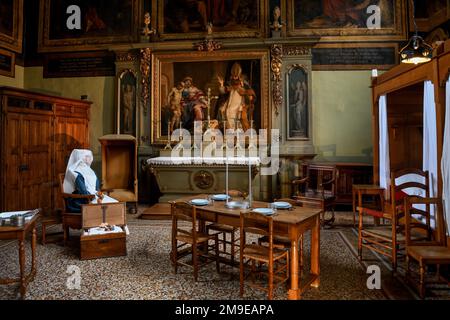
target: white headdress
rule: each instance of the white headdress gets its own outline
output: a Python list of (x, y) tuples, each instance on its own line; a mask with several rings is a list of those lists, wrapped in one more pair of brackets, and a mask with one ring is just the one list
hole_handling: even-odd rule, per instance
[(91, 150), (79, 149), (74, 149), (71, 154), (68, 163), (65, 175), (64, 183), (63, 187), (65, 193), (73, 193), (75, 190), (75, 181), (78, 175), (81, 174), (85, 180), (86, 188), (90, 194), (96, 194), (97, 177), (95, 173), (91, 168), (89, 163), (86, 162), (86, 158), (90, 157), (92, 161), (93, 155)]

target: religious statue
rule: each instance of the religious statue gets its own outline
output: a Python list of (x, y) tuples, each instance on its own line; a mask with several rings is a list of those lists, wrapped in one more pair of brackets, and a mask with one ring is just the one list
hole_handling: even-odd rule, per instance
[(129, 84), (127, 84), (122, 87), (122, 94), (123, 114), (124, 132), (129, 133), (132, 131), (133, 115), (135, 107), (134, 105), (135, 97), (135, 87)]
[(281, 16), (281, 11), (280, 7), (276, 6), (273, 11), (273, 22), (271, 26), (272, 32), (272, 37), (280, 37), (281, 33), (281, 29), (283, 26), (283, 25), (280, 20)]
[(145, 26), (142, 31), (142, 35), (146, 37), (148, 37), (155, 32), (154, 31), (150, 26), (151, 22), (151, 16), (149, 12), (146, 12), (144, 16), (144, 24)]
[(250, 128), (249, 124), (249, 120), (252, 120), (253, 116), (254, 105), (256, 97), (256, 93), (250, 86), (245, 75), (242, 74), (242, 69), (239, 63), (235, 62), (232, 67), (230, 80), (228, 86), (224, 86), (224, 79), (218, 75), (219, 89), (221, 93), (226, 96), (226, 100), (219, 108), (219, 117), (226, 121), (226, 128), (223, 130), (230, 128), (235, 129), (240, 124), (243, 130), (245, 131)]

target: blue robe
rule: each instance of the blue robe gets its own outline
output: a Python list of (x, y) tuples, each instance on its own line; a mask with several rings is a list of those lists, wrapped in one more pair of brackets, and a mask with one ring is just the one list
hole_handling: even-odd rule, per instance
[[(69, 198), (66, 202), (66, 206), (69, 212), (74, 213), (81, 213), (81, 205), (88, 204), (88, 200), (84, 199), (73, 199)], [(75, 181), (75, 190), (72, 194), (88, 195), (90, 194), (87, 189), (83, 175), (78, 172), (74, 171), (79, 174), (78, 175)], [(100, 184), (98, 179), (97, 177), (96, 184), (96, 190), (99, 191), (100, 189)]]

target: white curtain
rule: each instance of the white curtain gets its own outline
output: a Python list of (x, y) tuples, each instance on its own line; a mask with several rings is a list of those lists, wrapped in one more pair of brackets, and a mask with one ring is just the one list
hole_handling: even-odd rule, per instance
[(443, 181), (443, 192), (444, 216), (446, 217), (447, 227), (447, 235), (450, 235), (450, 172), (450, 78), (446, 85), (446, 103), (445, 122), (445, 126), (443, 146), (443, 152), (442, 156), (441, 165)]
[[(426, 81), (424, 84), (424, 98), (423, 121), (423, 170), (429, 171), (430, 193), (430, 197), (433, 197), (437, 196), (437, 178), (438, 174), (437, 145), (436, 114), (436, 109), (434, 91), (434, 84), (430, 81)], [(435, 219), (432, 218), (431, 225), (435, 228)], [(432, 216), (434, 218), (434, 208), (430, 208)]]
[(387, 100), (385, 95), (380, 97), (379, 102), (379, 167), (380, 187), (384, 187), (386, 191), (385, 195), (387, 199), (389, 196), (390, 174), (390, 168), (389, 145), (389, 132), (388, 128), (387, 105)]

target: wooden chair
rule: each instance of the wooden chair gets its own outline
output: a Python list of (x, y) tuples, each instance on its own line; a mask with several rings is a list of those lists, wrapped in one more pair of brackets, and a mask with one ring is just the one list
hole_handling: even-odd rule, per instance
[[(335, 219), (335, 215), (334, 211), (336, 196), (336, 184), (338, 173), (337, 169), (335, 167), (323, 166), (316, 164), (308, 164), (303, 166), (306, 167), (306, 173), (304, 177), (299, 179), (294, 179), (291, 183), (294, 191), (293, 194), (292, 199), (294, 199), (297, 206), (320, 208), (322, 209), (322, 217), (321, 222), (323, 226), (331, 226)], [(325, 217), (326, 212), (331, 212), (331, 216), (328, 220)]]
[[(251, 276), (253, 280), (248, 285), (268, 292), (268, 298), (270, 301), (273, 297), (273, 292), (276, 287), (289, 279), (289, 251), (284, 249), (277, 248), (274, 244), (273, 223), (273, 218), (270, 216), (265, 216), (251, 211), (249, 212), (241, 212), (240, 217), (240, 236), (241, 240), (240, 249), (240, 295), (243, 296), (244, 292), (244, 283), (245, 279)], [(247, 243), (247, 234), (254, 234), (260, 236), (268, 236), (268, 246), (254, 243), (250, 244)], [(268, 282), (267, 286), (255, 282), (255, 276), (267, 276)], [(251, 263), (251, 266), (247, 275), (245, 269), (247, 269)], [(262, 269), (267, 264), (267, 271)], [(258, 262), (258, 268), (255, 266)]]
[[(444, 223), (443, 214), (442, 199), (438, 198), (430, 198), (408, 197), (404, 200), (405, 213), (406, 253), (406, 281), (419, 289), (420, 298), (425, 298), (426, 283), (445, 283), (450, 285), (449, 279), (442, 281), (440, 273), (440, 265), (450, 265), (450, 249), (447, 245), (445, 236), (438, 241), (434, 240), (426, 241), (415, 241), (412, 230), (417, 228), (419, 232), (429, 233), (431, 231), (428, 224), (422, 223), (411, 217), (415, 212), (414, 205), (426, 205), (427, 207), (434, 206), (436, 209), (435, 214), (437, 223)], [(436, 265), (436, 281), (425, 282), (426, 271), (429, 265)], [(417, 261), (419, 268), (419, 283), (417, 284), (410, 269), (411, 260)]]
[[(275, 247), (290, 250), (291, 246), (291, 240), (286, 236), (274, 235), (273, 239), (274, 245)], [(298, 248), (299, 248), (299, 264), (300, 270), (303, 270), (304, 261), (303, 256), (303, 246), (304, 248), (303, 234), (300, 236)], [(261, 244), (268, 245), (269, 239), (267, 236), (263, 236), (258, 239), (258, 243)], [(286, 199), (282, 198), (284, 199), (277, 199), (274, 201), (285, 202), (289, 203), (293, 206), (296, 206), (296, 202), (294, 200), (290, 199)]]
[[(239, 242), (240, 238), (236, 237), (236, 233), (240, 228), (218, 223), (211, 223), (206, 226), (207, 233), (213, 232), (218, 234), (219, 255), (230, 256), (230, 265), (233, 267), (238, 267), (235, 257), (239, 250)], [(228, 194), (232, 197), (245, 197), (244, 192), (237, 190), (229, 190)], [(226, 250), (229, 245), (230, 251)], [(229, 235), (230, 240), (227, 239)], [(224, 195), (226, 192), (224, 190)], [(222, 246), (222, 249), (219, 247)]]
[(82, 217), (81, 213), (71, 212), (68, 210), (66, 201), (69, 199), (85, 199), (89, 204), (95, 197), (95, 195), (89, 195), (69, 194), (64, 192), (64, 188), (63, 186), (64, 182), (65, 174), (59, 174), (59, 182), (61, 195), (63, 199), (63, 203), (62, 222), (64, 238), (64, 245), (66, 245), (68, 240), (70, 236), (70, 228), (78, 230), (82, 229)]
[[(171, 258), (175, 273), (176, 275), (179, 266), (184, 266), (191, 267), (193, 270), (195, 282), (198, 280), (198, 276), (199, 268), (214, 261), (216, 262), (216, 268), (218, 273), (220, 271), (219, 260), (218, 234), (207, 234), (199, 231), (199, 223), (197, 216), (196, 207), (183, 202), (177, 202), (171, 204), (172, 222), (172, 247)], [(190, 222), (190, 228), (186, 229), (179, 225), (179, 221)], [(181, 261), (182, 258), (189, 255), (192, 255), (192, 263)], [(214, 240), (214, 246), (209, 245), (209, 240)], [(205, 258), (204, 264), (199, 262), (200, 258)], [(215, 251), (215, 254), (210, 254), (211, 249)]]
[[(405, 226), (403, 217), (405, 213), (403, 200), (409, 195), (406, 192), (408, 188), (415, 188), (428, 198), (429, 196), (429, 183), (428, 172), (417, 169), (408, 168), (396, 171), (391, 173), (390, 197), (390, 201), (381, 201), (381, 208), (378, 209), (368, 208), (360, 204), (358, 207), (359, 216), (358, 233), (358, 255), (360, 260), (362, 260), (362, 248), (365, 247), (390, 258), (391, 260), (393, 272), (397, 271), (397, 262), (399, 252), (403, 251), (405, 246)], [(363, 225), (363, 215), (368, 215), (378, 219), (382, 219), (388, 223), (384, 224), (367, 227)], [(426, 219), (429, 231), (431, 229), (429, 211), (425, 210), (414, 209), (415, 214), (421, 215)], [(411, 174), (423, 182), (413, 182), (409, 179)], [(423, 238), (421, 234), (416, 234), (415, 238)], [(396, 182), (402, 179), (408, 182)], [(429, 237), (429, 234), (425, 236)]]

